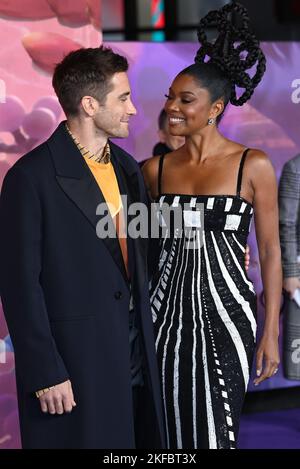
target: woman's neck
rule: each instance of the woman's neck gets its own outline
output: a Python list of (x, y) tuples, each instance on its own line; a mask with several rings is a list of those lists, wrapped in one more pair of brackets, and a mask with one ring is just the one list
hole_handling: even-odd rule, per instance
[(186, 137), (185, 148), (190, 160), (196, 164), (204, 163), (204, 162), (218, 153), (224, 145), (227, 140), (218, 130), (216, 127), (211, 129), (206, 129), (200, 134), (196, 134), (192, 136)]

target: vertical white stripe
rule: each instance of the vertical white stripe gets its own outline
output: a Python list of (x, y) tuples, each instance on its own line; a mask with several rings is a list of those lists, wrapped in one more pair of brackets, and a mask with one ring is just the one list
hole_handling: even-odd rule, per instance
[[(254, 293), (255, 293), (252, 283), (247, 279), (243, 270), (235, 255), (235, 254), (230, 245), (223, 231), (222, 234), (222, 235), (228, 248), (231, 255), (233, 259), (236, 266), (241, 274), (244, 281), (248, 286), (250, 290)], [(256, 320), (253, 317), (254, 321)]]
[(240, 293), (235, 283), (232, 279), (224, 263), (214, 236), (212, 231), (211, 234), (217, 257), (223, 277), (229, 289), (233, 295), (236, 301), (240, 304), (248, 319), (251, 325), (252, 331), (255, 340), (256, 337), (256, 331), (257, 325), (253, 313), (251, 309), (248, 301), (246, 301)]
[[(205, 389), (207, 417), (208, 431), (209, 445), (209, 449), (217, 449), (217, 444), (215, 426), (213, 413), (211, 396), (210, 383), (208, 369), (207, 359), (206, 342), (204, 330), (204, 324), (202, 316), (201, 291), (200, 277), (201, 261), (201, 248), (200, 237), (199, 235), (198, 246), (198, 261), (197, 284), (197, 290), (199, 313), (199, 317), (201, 326), (202, 352), (202, 361), (204, 372)], [(203, 242), (204, 244), (205, 233), (203, 231)]]
[(243, 253), (245, 253), (246, 250), (245, 249), (240, 243), (237, 239), (234, 233), (230, 234), (232, 235), (232, 237), (235, 241), (238, 246), (239, 246)]
[(231, 198), (227, 198), (224, 211), (227, 212), (229, 211), (232, 205), (233, 201), (233, 199)]
[(190, 231), (189, 233), (189, 238), (187, 246), (184, 246), (184, 250), (186, 253), (186, 258), (185, 267), (183, 273), (180, 291), (180, 296), (179, 319), (179, 326), (177, 330), (177, 335), (175, 348), (174, 352), (175, 356), (174, 363), (173, 388), (174, 410), (176, 426), (177, 440), (177, 447), (182, 450), (181, 418), (180, 420), (179, 387), (179, 364), (180, 360), (179, 357), (179, 353), (181, 342), (182, 319), (183, 315), (183, 293), (185, 274), (187, 269), (190, 239)]
[(190, 207), (193, 208), (196, 206), (197, 197), (196, 199), (196, 197), (192, 197), (190, 203)]
[(167, 225), (165, 221), (161, 212), (159, 211), (157, 211), (156, 214), (159, 226), (163, 228), (165, 228)]
[(217, 311), (219, 315), (230, 335), (233, 343), (235, 345), (239, 359), (240, 360), (245, 384), (245, 389), (247, 388), (249, 377), (249, 373), (247, 357), (243, 342), (236, 327), (230, 318), (223, 304), (215, 286), (213, 280), (206, 244), (206, 240), (204, 235), (203, 240), (203, 246), (207, 271), (208, 280), (210, 289)]
[[(170, 260), (172, 261), (173, 259), (174, 258), (170, 256), (170, 252), (169, 254), (169, 258), (167, 258), (161, 272), (161, 274), (154, 290), (151, 296), (150, 301), (152, 303), (156, 295), (158, 289), (160, 285), (161, 279), (164, 278), (167, 283), (169, 275), (167, 275), (168, 269), (168, 265)], [(174, 244), (178, 243), (177, 242), (177, 238), (173, 238), (171, 249), (173, 248)], [(172, 267), (172, 262), (171, 264)]]
[(232, 426), (233, 425), (232, 420), (233, 419), (229, 416), (226, 416), (226, 419), (228, 426)]
[(172, 207), (178, 207), (180, 199), (180, 196), (175, 196), (173, 200)]
[[(196, 250), (194, 246), (193, 253), (193, 263), (192, 286), (192, 300), (193, 322), (193, 338), (192, 361), (192, 400), (193, 422), (193, 434), (194, 446), (195, 450), (198, 446), (197, 437), (197, 410), (196, 389), (196, 379), (197, 363), (196, 359), (197, 339), (197, 325), (196, 318), (195, 295), (195, 280), (196, 282), (195, 271), (196, 261), (195, 254)], [(197, 230), (197, 241), (199, 234), (199, 230)]]
[[(169, 305), (171, 293), (173, 286), (173, 280), (174, 280), (177, 268), (178, 267), (179, 255), (176, 255), (175, 258), (176, 259), (175, 266), (173, 272), (172, 278), (169, 280), (169, 278), (165, 279), (165, 275), (164, 278), (167, 282), (168, 281), (169, 290), (167, 299), (167, 303), (163, 322), (161, 325), (156, 338), (156, 348), (157, 350), (158, 346), (164, 326), (165, 326), (167, 318), (167, 313), (169, 309)], [(156, 292), (158, 290), (160, 281), (158, 281), (155, 291), (152, 296), (150, 300), (152, 304), (152, 302)], [(179, 238), (175, 238), (174, 237), (173, 242), (177, 243)], [(178, 252), (180, 252), (179, 249), (180, 249), (180, 245), (179, 244)]]
[(160, 288), (157, 293), (157, 294), (162, 302), (163, 299), (164, 297), (164, 294), (162, 290)]
[(213, 197), (209, 197), (207, 203), (207, 209), (211, 209), (209, 210), (213, 209), (214, 203), (215, 198)]
[[(165, 411), (167, 432), (167, 444), (169, 449), (169, 437), (167, 416), (166, 403), (165, 378), (165, 374), (166, 360), (170, 335), (170, 331), (173, 326), (173, 320), (175, 315), (176, 309), (176, 301), (178, 285), (180, 274), (182, 268), (184, 251), (183, 246), (180, 245), (178, 251), (176, 266), (175, 267), (171, 286), (173, 283), (174, 276), (179, 265), (179, 273), (177, 275), (177, 280), (174, 294), (173, 299), (174, 299), (173, 304), (171, 317), (170, 324), (167, 330), (167, 336), (165, 341), (163, 350), (162, 369), (162, 378), (163, 398)], [(170, 290), (170, 294), (168, 298), (167, 303), (164, 322), (160, 329), (159, 334), (156, 341), (157, 345), (160, 338), (160, 334), (163, 327), (166, 322), (167, 314), (169, 310), (169, 301), (171, 294), (172, 285)], [(181, 237), (181, 244), (185, 243), (184, 242), (184, 236)], [(178, 442), (178, 429), (176, 425), (177, 442)], [(181, 435), (181, 429), (180, 427), (179, 432)], [(179, 263), (179, 257), (182, 262)], [(178, 447), (181, 448), (181, 446)]]
[(245, 202), (242, 202), (239, 212), (240, 213), (244, 213), (245, 210), (247, 205)]
[(161, 248), (159, 261), (160, 261), (165, 249), (164, 250), (166, 241), (169, 237), (169, 231), (170, 230), (166, 229), (165, 235), (162, 246)]
[[(169, 338), (169, 330), (172, 325), (173, 317), (171, 319), (171, 324), (167, 333), (167, 338), (163, 348), (162, 369), (162, 386), (163, 400), (165, 419), (166, 425), (166, 429), (167, 447), (169, 448), (170, 444), (168, 426), (168, 418), (166, 406), (166, 401), (165, 378), (165, 373), (166, 359), (167, 349)], [(181, 245), (179, 243), (178, 254), (176, 257), (176, 262), (171, 281), (170, 280), (169, 287), (169, 294), (167, 299), (167, 303), (165, 311), (163, 323), (160, 327), (156, 340), (156, 348), (157, 350), (161, 338), (163, 329), (166, 324), (168, 314), (169, 310), (169, 305), (172, 292), (173, 285), (173, 281), (175, 277), (179, 263), (179, 254), (181, 249)], [(175, 310), (174, 307), (172, 311), (174, 316)], [(182, 243), (183, 236), (180, 241)]]
[(161, 196), (159, 200), (159, 204), (161, 207), (164, 201), (165, 197), (165, 196)]

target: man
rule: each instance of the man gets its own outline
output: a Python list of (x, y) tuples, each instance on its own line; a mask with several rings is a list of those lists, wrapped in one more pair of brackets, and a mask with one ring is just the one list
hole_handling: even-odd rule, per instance
[[(0, 283), (4, 311), (14, 346), (20, 421), (23, 448), (118, 448), (151, 447), (163, 445), (163, 428), (159, 387), (146, 272), (147, 240), (124, 238), (125, 205), (120, 201), (120, 194), (128, 196), (128, 204), (139, 201), (146, 203), (145, 188), (138, 165), (125, 151), (109, 141), (110, 137), (128, 137), (129, 118), (137, 112), (131, 101), (126, 59), (106, 47), (73, 51), (55, 68), (53, 86), (67, 118), (47, 141), (20, 159), (7, 173), (3, 186), (0, 209), (1, 230), (0, 235), (1, 256)], [(115, 237), (99, 237), (98, 223), (108, 214), (97, 215), (96, 209), (107, 203)]]
[(283, 168), (279, 186), (280, 231), (280, 237), (282, 253), (283, 271), (283, 287), (286, 294), (286, 305), (284, 317), (284, 340), (283, 367), (286, 378), (291, 379), (300, 379), (300, 362), (299, 357), (300, 335), (300, 238), (300, 155), (297, 155), (286, 163)]

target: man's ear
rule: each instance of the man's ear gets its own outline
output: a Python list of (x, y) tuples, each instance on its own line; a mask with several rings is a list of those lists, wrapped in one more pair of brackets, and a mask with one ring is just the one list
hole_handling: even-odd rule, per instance
[(95, 115), (99, 108), (99, 104), (97, 100), (94, 98), (90, 96), (83, 96), (81, 100), (81, 105), (86, 114), (90, 116), (91, 117)]

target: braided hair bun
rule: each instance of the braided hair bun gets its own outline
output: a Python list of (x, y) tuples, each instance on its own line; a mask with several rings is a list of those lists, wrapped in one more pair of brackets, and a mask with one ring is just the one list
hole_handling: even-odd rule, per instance
[[(250, 99), (256, 87), (261, 80), (266, 68), (266, 60), (262, 51), (259, 46), (259, 42), (249, 27), (249, 17), (246, 9), (242, 4), (234, 3), (226, 4), (223, 8), (209, 12), (205, 17), (201, 19), (197, 31), (198, 39), (201, 45), (195, 58), (195, 64), (209, 63), (219, 68), (223, 74), (231, 82), (231, 92), (228, 100), (234, 105), (240, 106)], [(216, 27), (219, 33), (217, 39), (213, 42), (208, 41), (205, 30), (210, 25)], [(241, 27), (235, 26), (227, 16), (233, 12), (238, 14), (241, 18)], [(251, 77), (247, 71), (253, 67), (256, 65), (256, 69), (255, 74)], [(236, 87), (245, 89), (238, 98)]]

